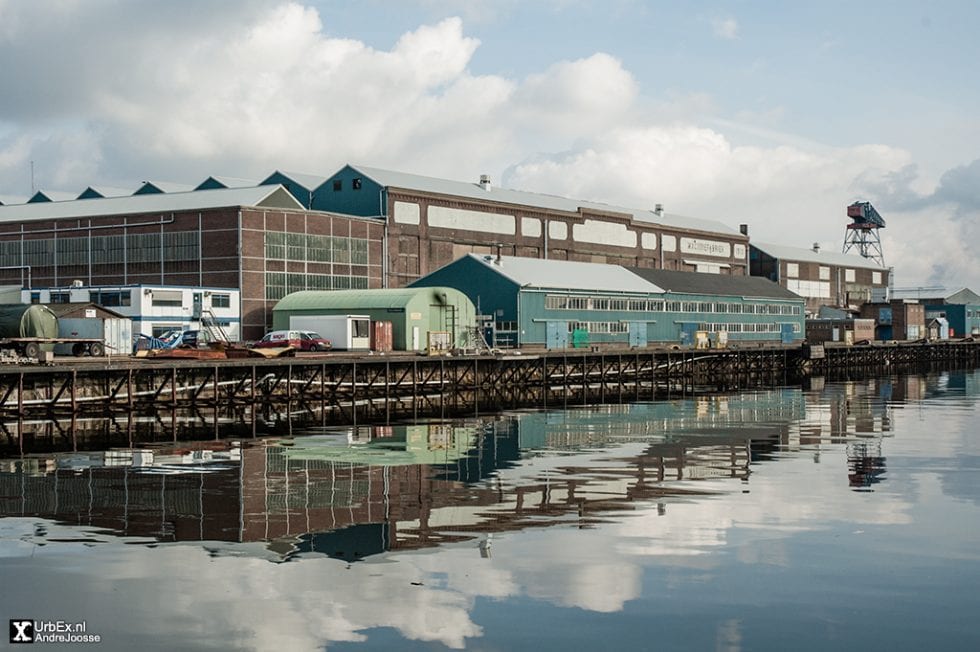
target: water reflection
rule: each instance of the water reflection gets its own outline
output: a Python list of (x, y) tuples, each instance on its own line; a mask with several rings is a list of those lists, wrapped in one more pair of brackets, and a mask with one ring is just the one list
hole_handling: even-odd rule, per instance
[[(168, 636), (166, 648), (306, 649), (366, 640), (377, 646), (415, 640), (459, 648), (478, 638), (491, 647), (527, 647), (546, 621), (555, 646), (643, 645), (655, 623), (664, 647), (762, 647), (780, 632), (805, 626), (804, 615), (836, 625), (809, 635), (814, 647), (867, 643), (855, 614), (884, 598), (867, 594), (872, 584), (891, 597), (898, 620), (934, 601), (953, 616), (978, 605), (971, 588), (980, 576), (968, 524), (977, 522), (980, 446), (969, 436), (977, 413), (978, 373), (874, 379), (655, 403), (510, 414), (452, 422), (314, 430), (302, 435), (154, 444), (106, 451), (53, 453), (0, 460), (0, 570), (16, 591), (0, 598), (3, 609), (45, 609), (54, 617), (100, 617), (84, 596), (105, 594), (105, 614), (128, 614), (118, 636)], [(167, 628), (176, 618), (207, 625), (195, 638)], [(145, 601), (153, 593), (153, 609), (137, 608), (112, 589), (122, 585)], [(968, 645), (977, 632), (960, 628), (941, 640)], [(909, 568), (927, 570), (932, 580), (913, 589)], [(685, 614), (699, 614), (704, 622), (684, 628)], [(960, 560), (949, 572), (940, 560)], [(749, 599), (743, 587), (758, 587)]]
[(703, 481), (724, 478), (749, 482), (751, 464), (777, 459), (783, 450), (847, 442), (850, 485), (864, 487), (883, 479), (884, 459), (874, 441), (854, 438), (879, 437), (890, 430), (887, 404), (869, 399), (883, 386), (869, 383), (826, 388), (817, 408), (807, 410), (808, 396), (795, 388), (671, 402), (504, 415), (459, 422), (326, 429), (295, 437), (204, 441), (109, 451), (57, 453), (6, 460), (0, 468), (0, 515), (45, 517), (67, 524), (81, 524), (123, 536), (168, 541), (262, 542), (284, 562), (314, 552), (351, 561), (390, 550), (423, 548), (448, 543), (480, 539), (484, 555), (489, 551), (488, 534), (560, 522), (589, 528), (611, 513), (634, 509), (636, 502), (654, 503), (662, 516), (666, 499), (704, 495), (732, 489)]

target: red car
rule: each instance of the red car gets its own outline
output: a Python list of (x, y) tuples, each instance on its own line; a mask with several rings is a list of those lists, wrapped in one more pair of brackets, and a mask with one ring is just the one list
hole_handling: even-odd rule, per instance
[(311, 331), (282, 330), (269, 332), (260, 340), (253, 345), (257, 348), (279, 348), (290, 347), (302, 351), (326, 351), (332, 349), (330, 341)]

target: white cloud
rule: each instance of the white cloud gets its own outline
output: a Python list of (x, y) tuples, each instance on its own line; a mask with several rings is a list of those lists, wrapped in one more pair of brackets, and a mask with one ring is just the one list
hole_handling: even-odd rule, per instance
[[(917, 163), (905, 149), (887, 145), (825, 146), (771, 130), (787, 111), (781, 106), (736, 107), (728, 114), (751, 124), (729, 122), (709, 92), (644, 88), (617, 57), (602, 52), (553, 64), (524, 78), (473, 74), (468, 67), (480, 43), (466, 33), (461, 18), (449, 18), (411, 30), (385, 49), (330, 35), (329, 17), (298, 1), (196, 2), (0, 2), (0, 61), (18, 63), (0, 67), (0, 128), (0, 195), (29, 195), (29, 164), (35, 161), (38, 187), (78, 191), (93, 183), (129, 187), (146, 178), (195, 183), (214, 173), (258, 179), (278, 168), (327, 174), (349, 161), (456, 179), (475, 179), (483, 172), (525, 189), (638, 206), (664, 203), (669, 211), (736, 224), (748, 222), (756, 238), (802, 247), (818, 241), (835, 250), (842, 244), (845, 205), (856, 199), (877, 200), (882, 184)], [(962, 244), (972, 235), (970, 221), (957, 218), (961, 193), (928, 212), (931, 229), (922, 229), (920, 213), (882, 201), (877, 206), (887, 219), (886, 257), (909, 282), (925, 274), (980, 286), (980, 275)], [(718, 18), (713, 25), (719, 37), (737, 38), (739, 25), (733, 18)], [(922, 231), (936, 249), (916, 249)], [(914, 193), (928, 192), (924, 179), (917, 179)], [(733, 140), (749, 134), (752, 144)]]
[(732, 17), (719, 18), (712, 19), (712, 27), (715, 35), (721, 38), (730, 40), (738, 38), (738, 34), (739, 26), (737, 21)]

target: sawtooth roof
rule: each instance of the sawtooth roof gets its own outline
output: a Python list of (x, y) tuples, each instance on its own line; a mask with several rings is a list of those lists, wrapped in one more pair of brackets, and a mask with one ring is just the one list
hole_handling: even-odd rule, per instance
[(135, 214), (146, 213), (165, 213), (214, 208), (248, 206), (302, 210), (303, 208), (284, 187), (271, 185), (252, 188), (206, 190), (177, 193), (152, 193), (120, 197), (100, 198), (55, 202), (45, 202), (6, 206), (0, 206), (0, 222)]

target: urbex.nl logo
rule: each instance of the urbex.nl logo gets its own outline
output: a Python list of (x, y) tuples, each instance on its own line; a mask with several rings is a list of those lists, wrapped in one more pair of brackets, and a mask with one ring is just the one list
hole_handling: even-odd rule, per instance
[(34, 624), (33, 620), (22, 619), (22, 620), (11, 619), (9, 622), (9, 631), (10, 635), (9, 642), (12, 644), (34, 643)]

